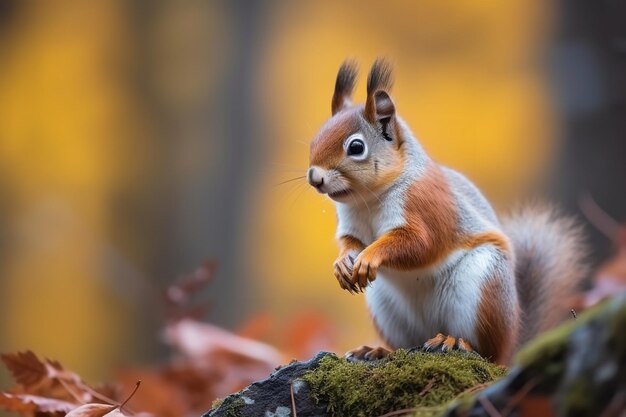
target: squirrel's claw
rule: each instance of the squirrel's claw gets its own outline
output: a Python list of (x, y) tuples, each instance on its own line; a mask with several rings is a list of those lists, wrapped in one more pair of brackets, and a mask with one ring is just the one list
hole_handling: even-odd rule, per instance
[(470, 344), (462, 338), (457, 338), (450, 336), (451, 335), (446, 336), (441, 333), (439, 333), (434, 337), (425, 342), (423, 346), (423, 350), (428, 351), (434, 352), (438, 351), (443, 352), (448, 352), (454, 350), (458, 350), (466, 352), (474, 352), (474, 351)]
[(367, 346), (361, 346), (357, 348), (349, 351), (343, 356), (348, 360), (353, 362), (358, 361), (372, 361), (382, 359), (388, 356), (392, 352), (382, 347), (378, 347), (374, 348)]

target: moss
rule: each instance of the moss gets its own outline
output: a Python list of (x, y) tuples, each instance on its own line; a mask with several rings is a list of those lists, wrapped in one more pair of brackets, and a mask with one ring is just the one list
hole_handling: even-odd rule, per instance
[(215, 398), (217, 399), (213, 400), (211, 407), (212, 411), (214, 409), (216, 409), (223, 403), (224, 399), (222, 398)]
[(443, 410), (442, 406), (463, 392), (476, 385), (490, 382), (506, 373), (506, 369), (493, 364), (477, 356), (456, 352), (445, 354), (437, 354), (420, 352), (410, 353), (404, 350), (399, 350), (381, 363), (354, 363), (332, 356), (323, 359), (318, 368), (304, 375), (303, 379), (310, 385), (313, 398), (328, 404), (328, 410), (332, 416), (364, 417), (381, 415), (388, 412), (400, 409), (419, 407), (416, 415), (421, 417), (434, 415)]
[[(588, 323), (595, 318), (604, 314), (609, 310), (611, 306), (609, 302), (604, 302), (599, 304), (579, 315), (576, 320), (573, 319), (566, 323), (548, 332), (544, 333), (528, 343), (515, 357), (514, 362), (519, 365), (524, 366), (553, 360), (560, 356), (565, 350), (569, 342), (570, 336), (575, 329)], [(619, 334), (623, 333), (620, 328)], [(626, 308), (623, 313), (626, 314)]]
[(233, 394), (223, 399), (218, 399), (214, 401), (212, 409), (216, 410), (219, 405), (223, 416), (228, 417), (241, 417), (241, 411), (245, 404), (244, 400), (241, 398), (240, 394)]

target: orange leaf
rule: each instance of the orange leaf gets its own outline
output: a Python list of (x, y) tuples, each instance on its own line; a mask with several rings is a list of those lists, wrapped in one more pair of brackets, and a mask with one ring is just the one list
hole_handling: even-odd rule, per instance
[(25, 402), (21, 399), (9, 394), (0, 393), (0, 405), (4, 410), (9, 411), (16, 412), (28, 415), (32, 415), (37, 409), (36, 405), (29, 402)]
[(118, 407), (117, 405), (99, 404), (91, 403), (93, 404), (86, 404), (74, 409), (67, 413), (65, 417), (102, 417), (107, 414), (111, 412)]
[[(16, 411), (20, 412), (33, 411), (33, 408), (25, 409), (19, 409), (21, 406), (35, 406), (34, 411), (45, 413), (53, 413), (62, 412), (66, 413), (77, 407), (77, 405), (69, 402), (51, 398), (26, 394), (18, 394), (0, 393), (0, 404), (10, 411)], [(17, 407), (18, 409), (10, 408), (11, 407)]]
[(42, 379), (48, 375), (48, 371), (44, 363), (40, 361), (34, 353), (30, 350), (25, 352), (20, 352), (13, 354), (2, 354), (1, 358), (5, 365), (10, 370), (17, 382), (25, 386), (29, 386), (37, 384)]

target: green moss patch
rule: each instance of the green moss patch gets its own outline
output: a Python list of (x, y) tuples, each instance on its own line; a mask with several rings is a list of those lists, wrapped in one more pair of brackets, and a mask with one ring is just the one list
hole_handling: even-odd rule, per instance
[(224, 399), (216, 399), (213, 404), (212, 408), (221, 407), (222, 412), (225, 417), (241, 417), (241, 411), (246, 403), (244, 401), (239, 394), (235, 394), (229, 396)]
[(304, 375), (303, 379), (310, 385), (313, 398), (328, 404), (328, 411), (332, 416), (361, 417), (378, 416), (396, 410), (419, 407), (418, 416), (436, 415), (444, 405), (472, 387), (490, 382), (506, 374), (506, 369), (493, 364), (475, 355), (458, 352), (438, 354), (420, 352), (410, 353), (404, 350), (398, 350), (382, 362), (368, 363), (364, 362), (354, 363), (332, 356), (325, 357), (318, 368)]

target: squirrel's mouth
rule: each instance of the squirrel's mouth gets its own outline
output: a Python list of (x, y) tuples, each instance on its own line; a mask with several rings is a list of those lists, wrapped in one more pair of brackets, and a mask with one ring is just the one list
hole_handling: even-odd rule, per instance
[(342, 189), (344, 190), (335, 191), (331, 193), (330, 191), (328, 194), (328, 196), (332, 199), (340, 199), (349, 195), (351, 191), (348, 189)]

